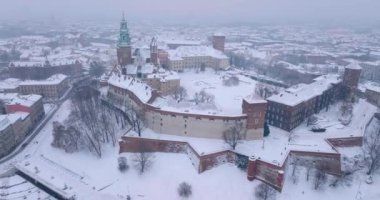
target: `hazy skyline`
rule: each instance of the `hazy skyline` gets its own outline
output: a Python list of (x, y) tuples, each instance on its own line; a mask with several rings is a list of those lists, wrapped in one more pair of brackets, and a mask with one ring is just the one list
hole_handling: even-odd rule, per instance
[(314, 23), (323, 22), (364, 23), (379, 23), (380, 15), (378, 11), (380, 4), (380, 0), (11, 0), (0, 0), (1, 4), (0, 9), (0, 19), (4, 21), (11, 20), (47, 20), (52, 19), (65, 21), (84, 20), (112, 20), (119, 19), (123, 11), (126, 13), (126, 17), (131, 20), (153, 20), (165, 22), (195, 22), (193, 21), (222, 23), (241, 22), (266, 23), (269, 22), (290, 23), (307, 22)]

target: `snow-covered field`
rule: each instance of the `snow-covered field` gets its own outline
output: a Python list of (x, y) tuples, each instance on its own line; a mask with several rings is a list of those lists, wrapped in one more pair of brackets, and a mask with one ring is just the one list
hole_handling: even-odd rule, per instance
[[(242, 99), (254, 93), (256, 84), (256, 81), (247, 77), (238, 74), (238, 72), (233, 70), (216, 72), (210, 68), (206, 68), (205, 72), (198, 72), (194, 69), (190, 69), (178, 74), (181, 80), (181, 86), (185, 88), (187, 92), (187, 99), (190, 100), (194, 99), (195, 94), (201, 92), (202, 90), (214, 97), (214, 103), (206, 107), (201, 107), (201, 105), (192, 106), (183, 102), (180, 104), (174, 101), (163, 102), (159, 102), (159, 106), (164, 109), (182, 112), (186, 109), (192, 112), (206, 114), (229, 115), (242, 115)], [(222, 82), (232, 76), (237, 77), (239, 81), (238, 85), (227, 86)]]

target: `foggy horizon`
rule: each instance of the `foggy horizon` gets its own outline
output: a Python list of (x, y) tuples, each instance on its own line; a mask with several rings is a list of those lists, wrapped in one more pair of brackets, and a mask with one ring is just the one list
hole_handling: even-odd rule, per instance
[(113, 0), (112, 2), (101, 0), (82, 0), (78, 1), (72, 0), (63, 1), (53, 0), (16, 0), (1, 3), (4, 5), (0, 8), (0, 19), (2, 22), (15, 21), (100, 21), (98, 22), (119, 20), (124, 11), (127, 19), (132, 22), (150, 21), (160, 23), (193, 23), (208, 24), (249, 23), (268, 24), (272, 23), (283, 24), (311, 23), (316, 24), (331, 24), (362, 25), (379, 24), (380, 14), (377, 10), (380, 6), (380, 1), (370, 0), (336, 0), (332, 1), (326, 0), (315, 1), (307, 0), (269, 0), (265, 1), (253, 0), (227, 0), (223, 1), (213, 0), (202, 1), (198, 0), (187, 1), (183, 0), (131, 0), (127, 1), (119, 0)]

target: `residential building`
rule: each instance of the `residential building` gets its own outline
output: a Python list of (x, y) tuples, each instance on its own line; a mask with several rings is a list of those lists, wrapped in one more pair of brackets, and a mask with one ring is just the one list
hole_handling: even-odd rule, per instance
[(29, 94), (38, 94), (42, 96), (44, 98), (54, 99), (58, 99), (62, 97), (67, 91), (69, 88), (69, 81), (68, 76), (61, 74), (55, 74), (45, 80), (36, 81), (32, 80), (28, 80), (20, 83), (18, 89), (20, 93), (24, 95)]

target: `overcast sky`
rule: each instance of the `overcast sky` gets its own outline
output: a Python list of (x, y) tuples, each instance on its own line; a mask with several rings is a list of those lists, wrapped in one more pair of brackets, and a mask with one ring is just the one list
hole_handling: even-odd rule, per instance
[(125, 11), (127, 18), (133, 21), (143, 20), (180, 21), (184, 22), (189, 21), (220, 22), (253, 22), (257, 23), (276, 22), (283, 22), (287, 23), (298, 22), (308, 22), (312, 23), (321, 22), (343, 22), (347, 23), (352, 22), (359, 23), (363, 22), (376, 23), (380, 22), (380, 0), (0, 0), (0, 20), (37, 20), (54, 18), (60, 20), (115, 20), (120, 18), (122, 11)]

